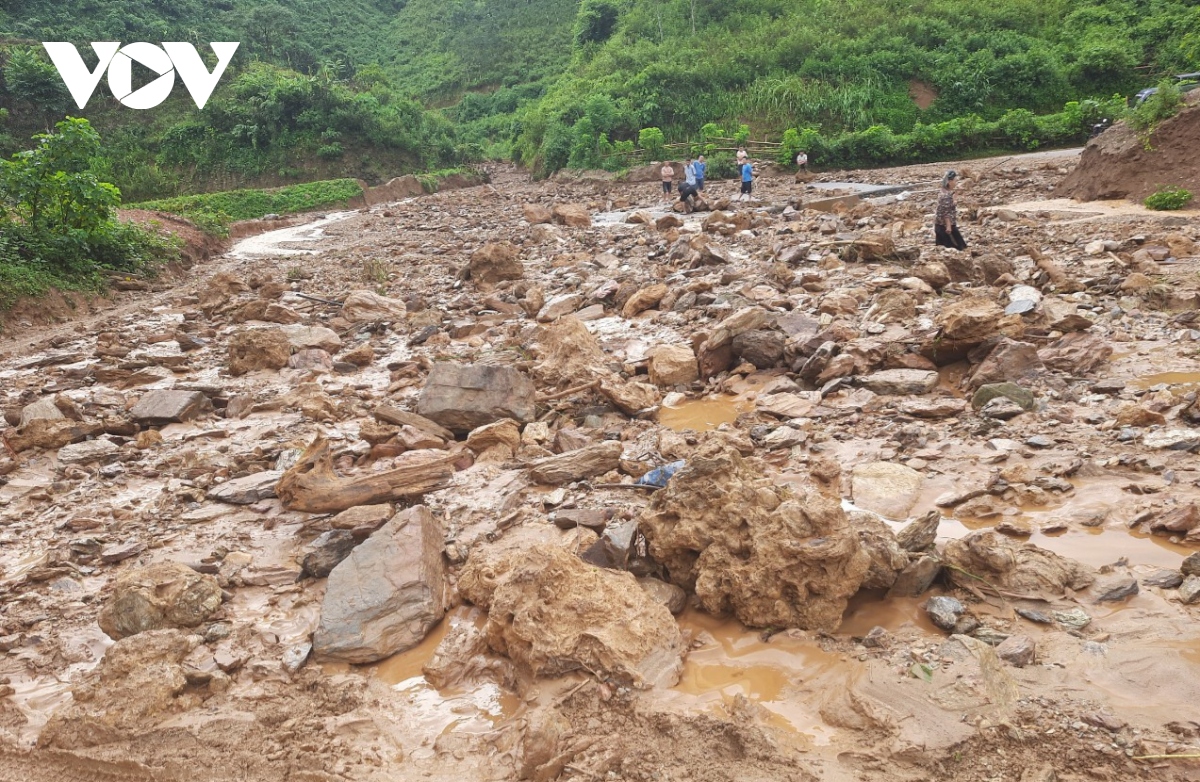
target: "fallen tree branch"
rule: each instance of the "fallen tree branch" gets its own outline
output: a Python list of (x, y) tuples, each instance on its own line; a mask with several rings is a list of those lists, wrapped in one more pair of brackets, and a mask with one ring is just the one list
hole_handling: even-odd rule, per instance
[(336, 513), (353, 507), (419, 497), (424, 494), (445, 487), (455, 471), (453, 465), (458, 457), (457, 453), (432, 461), (399, 467), (392, 470), (346, 478), (338, 476), (333, 470), (331, 450), (327, 441), (318, 436), (294, 465), (281, 478), (275, 491), (286, 509), (312, 513)]
[(539, 398), (537, 402), (545, 402), (552, 401), (570, 396), (574, 394), (589, 390), (595, 389), (599, 384), (599, 379), (588, 383), (577, 386), (552, 394)]

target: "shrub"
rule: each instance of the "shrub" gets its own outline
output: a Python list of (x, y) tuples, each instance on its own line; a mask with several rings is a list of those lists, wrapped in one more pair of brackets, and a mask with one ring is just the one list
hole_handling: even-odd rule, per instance
[(644, 150), (651, 159), (660, 159), (666, 142), (664, 134), (662, 130), (656, 127), (648, 127), (641, 130), (638, 136), (638, 146)]
[(1177, 187), (1164, 187), (1145, 199), (1144, 204), (1148, 209), (1162, 211), (1182, 209), (1193, 198), (1193, 194), (1188, 190)]
[(1131, 108), (1126, 113), (1126, 122), (1142, 135), (1144, 139), (1150, 136), (1159, 123), (1174, 116), (1178, 111), (1182, 101), (1182, 94), (1177, 84), (1171, 80), (1163, 80), (1157, 86), (1156, 92), (1150, 96), (1139, 105)]

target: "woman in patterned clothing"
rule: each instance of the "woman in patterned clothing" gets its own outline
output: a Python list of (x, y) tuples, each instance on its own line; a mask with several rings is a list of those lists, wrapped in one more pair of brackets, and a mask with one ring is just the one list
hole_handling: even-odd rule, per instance
[(935, 215), (935, 243), (940, 246), (950, 247), (960, 251), (966, 249), (967, 245), (957, 227), (957, 210), (953, 192), (956, 185), (958, 176), (956, 171), (950, 170), (943, 177), (937, 203), (937, 207)]

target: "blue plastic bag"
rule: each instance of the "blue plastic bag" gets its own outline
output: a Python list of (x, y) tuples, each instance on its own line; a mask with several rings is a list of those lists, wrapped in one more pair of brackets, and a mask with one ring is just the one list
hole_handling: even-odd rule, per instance
[(668, 481), (681, 469), (686, 466), (685, 460), (679, 460), (655, 469), (649, 472), (636, 481), (637, 484), (662, 488), (666, 486)]

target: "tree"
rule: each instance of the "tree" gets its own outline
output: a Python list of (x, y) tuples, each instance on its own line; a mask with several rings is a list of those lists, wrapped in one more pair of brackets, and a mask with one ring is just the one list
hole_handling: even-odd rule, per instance
[(9, 92), (18, 103), (24, 104), (33, 112), (40, 114), (47, 131), (53, 118), (64, 114), (68, 93), (58, 73), (52, 64), (42, 59), (33, 48), (13, 48), (4, 70), (4, 79)]
[(665, 136), (662, 130), (656, 127), (650, 127), (640, 130), (638, 138), (638, 146), (645, 150), (651, 159), (656, 159), (660, 157), (665, 145)]
[(619, 10), (616, 4), (610, 0), (585, 0), (581, 4), (577, 15), (574, 35), (575, 45), (581, 47), (590, 43), (602, 43), (610, 38), (615, 30), (619, 15)]

